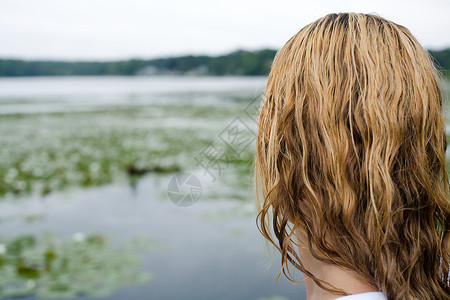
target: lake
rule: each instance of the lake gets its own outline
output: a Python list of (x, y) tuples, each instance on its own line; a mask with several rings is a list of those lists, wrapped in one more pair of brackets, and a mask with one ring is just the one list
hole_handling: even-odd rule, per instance
[(43, 77), (39, 78), (0, 78), (0, 224), (0, 296), (4, 299), (23, 297), (27, 299), (69, 299), (73, 298), (140, 299), (307, 299), (303, 283), (292, 283), (282, 275), (275, 284), (280, 268), (280, 255), (267, 245), (256, 227), (252, 177), (256, 111), (267, 78), (261, 77)]

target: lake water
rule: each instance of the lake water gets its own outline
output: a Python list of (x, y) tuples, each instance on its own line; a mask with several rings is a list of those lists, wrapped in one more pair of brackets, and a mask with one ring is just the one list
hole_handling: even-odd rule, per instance
[(131, 105), (165, 103), (176, 104), (182, 102), (186, 102), (194, 104), (203, 103), (211, 103), (218, 100), (225, 100), (230, 97), (255, 97), (264, 87), (265, 78), (261, 77), (123, 77), (119, 76), (111, 77), (46, 77), (0, 78), (0, 103), (1, 107), (0, 114), (24, 113), (59, 112), (69, 111), (90, 110), (99, 107), (117, 105), (124, 106)]
[[(108, 299), (306, 299), (304, 284), (290, 282), (282, 276), (275, 285), (280, 268), (280, 255), (269, 249), (256, 228), (251, 176), (252, 134), (256, 126), (253, 111), (266, 82), (264, 77), (51, 77), (45, 78), (14, 78), (0, 79), (0, 178), (0, 221), (0, 294), (4, 299), (23, 295), (26, 299), (45, 298), (92, 298), (97, 294)], [(170, 185), (178, 171), (193, 175), (200, 182), (194, 195), (191, 186), (180, 188), (177, 194), (196, 196), (193, 206), (181, 207), (170, 200)], [(198, 160), (207, 158), (204, 149), (235, 156), (224, 169), (205, 168)], [(248, 130), (250, 141), (245, 148), (233, 148), (225, 133), (236, 124)], [(141, 246), (129, 247), (131, 240), (139, 240)], [(69, 252), (78, 247), (85, 250)]]

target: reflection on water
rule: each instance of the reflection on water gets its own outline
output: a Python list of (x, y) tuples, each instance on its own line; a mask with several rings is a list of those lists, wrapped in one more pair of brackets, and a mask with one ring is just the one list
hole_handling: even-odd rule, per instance
[[(122, 262), (105, 262), (120, 253), (123, 260), (141, 261), (139, 274), (152, 274), (152, 280), (148, 283), (121, 288), (106, 298), (111, 299), (256, 299), (273, 295), (283, 296), (287, 299), (306, 299), (303, 284), (292, 284), (282, 276), (276, 286), (275, 281), (279, 271), (278, 255), (268, 255), (265, 244), (255, 226), (253, 204), (232, 200), (201, 200), (189, 208), (176, 207), (167, 197), (166, 187), (170, 179), (169, 175), (160, 176), (148, 175), (137, 182), (134, 191), (125, 183), (111, 185), (95, 188), (53, 193), (43, 198), (36, 196), (17, 202), (0, 204), (1, 216), (16, 215), (21, 210), (23, 214), (44, 215), (40, 222), (28, 223), (22, 218), (16, 218), (4, 223), (0, 228), (0, 236), (20, 236), (25, 235), (40, 236), (46, 232), (51, 231), (63, 241), (59, 247), (76, 244), (80, 240), (87, 241), (88, 237), (78, 234), (84, 232), (101, 232), (101, 236), (111, 237), (113, 244), (108, 244), (103, 262), (111, 267), (116, 266), (116, 270), (125, 276), (136, 269), (127, 270)], [(127, 256), (133, 253), (127, 245), (133, 235), (138, 235), (141, 240), (148, 241), (149, 250), (138, 253), (134, 250), (134, 257)], [(117, 288), (121, 286), (108, 284), (108, 276), (120, 276), (116, 274), (109, 274), (107, 265), (96, 275), (99, 281), (105, 280), (105, 288)], [(71, 292), (80, 291), (84, 284), (75, 281), (64, 281), (75, 286), (68, 287)], [(136, 272), (131, 278), (136, 278), (125, 283), (137, 283), (141, 278)], [(94, 247), (98, 241), (98, 235), (94, 235)], [(102, 255), (96, 247), (93, 255)], [(74, 280), (77, 275), (65, 273)], [(129, 253), (121, 252), (124, 247)], [(28, 281), (24, 279), (25, 288)]]

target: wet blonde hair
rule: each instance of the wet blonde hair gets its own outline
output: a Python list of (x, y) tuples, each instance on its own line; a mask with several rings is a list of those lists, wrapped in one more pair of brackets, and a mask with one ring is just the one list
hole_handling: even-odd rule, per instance
[(447, 145), (444, 127), (440, 81), (429, 55), (406, 28), (375, 15), (354, 13), (329, 14), (304, 27), (285, 44), (274, 59), (261, 106), (258, 128), (255, 167), (255, 184), (261, 207), (257, 219), (261, 233), (278, 248), (282, 257), (282, 271), (293, 281), (288, 262), (314, 280), (317, 285), (328, 291), (343, 295), (347, 293), (317, 278), (304, 267), (296, 249), (299, 245), (295, 234), (299, 232), (307, 237), (305, 244), (316, 259), (344, 268), (354, 270), (376, 288), (384, 292), (388, 299), (449, 299), (449, 185), (445, 164), (445, 152)]

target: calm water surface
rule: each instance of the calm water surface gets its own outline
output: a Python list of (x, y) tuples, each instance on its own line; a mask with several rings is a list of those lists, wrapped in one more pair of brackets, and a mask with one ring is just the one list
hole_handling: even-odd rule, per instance
[[(106, 299), (255, 299), (273, 296), (281, 296), (285, 299), (306, 299), (303, 283), (293, 284), (282, 276), (276, 286), (275, 282), (280, 270), (279, 254), (267, 250), (266, 245), (255, 224), (255, 215), (252, 198), (245, 201), (228, 196), (220, 196), (225, 187), (219, 182), (212, 182), (200, 168), (187, 170), (197, 175), (202, 183), (202, 197), (191, 207), (178, 207), (171, 202), (167, 193), (168, 184), (174, 174), (159, 175), (149, 174), (136, 180), (122, 180), (96, 187), (72, 187), (43, 196), (34, 194), (21, 196), (5, 195), (0, 205), (0, 217), (5, 221), (0, 224), (0, 236), (12, 237), (26, 234), (38, 237), (50, 232), (63, 238), (71, 239), (78, 233), (100, 233), (111, 238), (114, 244), (118, 245), (136, 235), (147, 238), (151, 247), (138, 255), (141, 260), (140, 271), (152, 273), (152, 279), (147, 283), (122, 287), (107, 295)], [(196, 106), (216, 104), (218, 110), (230, 104), (245, 106), (258, 97), (264, 87), (267, 78), (215, 77), (196, 78), (176, 77), (55, 77), (51, 78), (24, 78), (0, 79), (0, 115), (24, 117), (24, 123), (18, 118), (16, 129), (8, 128), (12, 135), (24, 132), (19, 126), (27, 128), (27, 115), (48, 115), (57, 112), (74, 112), (103, 110), (109, 107), (121, 108), (137, 107), (151, 111), (154, 105), (173, 105), (174, 109), (181, 104)], [(182, 127), (197, 126), (209, 128), (215, 138), (229, 121), (221, 123), (213, 118), (197, 117), (180, 123)], [(164, 122), (149, 118), (148, 123), (144, 120), (141, 126), (166, 126)], [(251, 196), (251, 184), (233, 188), (237, 191)], [(32, 222), (24, 222), (31, 216), (39, 216)], [(172, 114), (169, 119), (175, 121), (177, 116)], [(211, 194), (216, 194), (213, 199), (207, 197)], [(28, 142), (24, 135), (23, 140), (24, 145)], [(246, 178), (252, 174), (244, 174), (242, 178)], [(5, 178), (6, 174), (0, 174), (0, 178)], [(80, 298), (90, 299), (89, 295)]]

